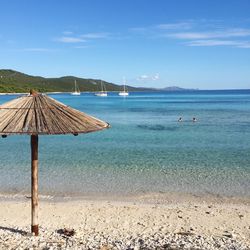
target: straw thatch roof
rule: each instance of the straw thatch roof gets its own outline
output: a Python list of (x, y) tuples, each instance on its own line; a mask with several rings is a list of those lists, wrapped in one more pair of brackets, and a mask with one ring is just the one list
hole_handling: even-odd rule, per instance
[(71, 134), (86, 133), (104, 129), (109, 127), (109, 124), (65, 105), (57, 101), (52, 98), (42, 94), (38, 94), (32, 95), (19, 97), (0, 106), (0, 134), (4, 135), (13, 134), (29, 134), (33, 135), (46, 134)]

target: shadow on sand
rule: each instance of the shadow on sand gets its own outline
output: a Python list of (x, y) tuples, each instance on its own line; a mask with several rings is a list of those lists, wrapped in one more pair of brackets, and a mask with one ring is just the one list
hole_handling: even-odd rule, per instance
[(20, 234), (22, 235), (26, 235), (29, 234), (25, 231), (18, 229), (11, 228), (7, 227), (0, 226), (0, 230), (4, 230), (7, 231), (14, 233)]

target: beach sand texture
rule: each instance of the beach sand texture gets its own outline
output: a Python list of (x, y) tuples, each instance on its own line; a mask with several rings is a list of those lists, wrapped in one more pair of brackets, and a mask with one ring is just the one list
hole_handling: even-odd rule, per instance
[[(40, 228), (40, 237), (30, 236), (30, 200), (24, 198), (18, 201), (10, 200), (1, 201), (0, 212), (0, 249), (7, 249), (104, 249), (227, 249), (250, 249), (250, 207), (247, 201), (218, 200), (198, 198), (183, 200), (145, 200), (143, 196), (136, 199), (128, 201), (110, 200), (73, 200), (56, 202), (52, 200), (40, 202), (39, 214)], [(64, 228), (75, 229), (75, 236), (66, 236), (57, 231)]]

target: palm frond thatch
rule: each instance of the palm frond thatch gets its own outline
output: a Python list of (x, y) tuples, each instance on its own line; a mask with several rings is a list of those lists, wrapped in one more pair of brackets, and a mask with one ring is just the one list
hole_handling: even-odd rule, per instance
[(44, 134), (42, 135), (51, 134), (69, 134), (88, 133), (104, 129), (109, 127), (109, 124), (65, 105), (46, 95), (42, 94), (35, 95), (31, 95), (19, 97), (0, 106), (0, 134), (4, 135), (13, 134), (24, 134), (37, 135)]

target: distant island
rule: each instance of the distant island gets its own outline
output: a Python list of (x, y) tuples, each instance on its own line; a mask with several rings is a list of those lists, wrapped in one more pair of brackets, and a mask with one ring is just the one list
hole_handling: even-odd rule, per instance
[(161, 91), (196, 91), (200, 89), (190, 89), (182, 88), (175, 86), (169, 86), (171, 87), (167, 87), (159, 89)]
[[(107, 91), (121, 91), (123, 85), (119, 85), (112, 83), (99, 79), (80, 78), (73, 76), (65, 76), (57, 78), (47, 78), (39, 76), (33, 76), (9, 69), (0, 69), (0, 93), (26, 93), (30, 91), (30, 89), (34, 89), (40, 92), (72, 92), (74, 88), (74, 81), (76, 80), (79, 88), (81, 92), (93, 92), (100, 91), (101, 87), (101, 81), (104, 83)], [(186, 91), (189, 89), (185, 89), (177, 87), (168, 87), (160, 89), (152, 88), (127, 86), (128, 91), (132, 92), (133, 91)]]

